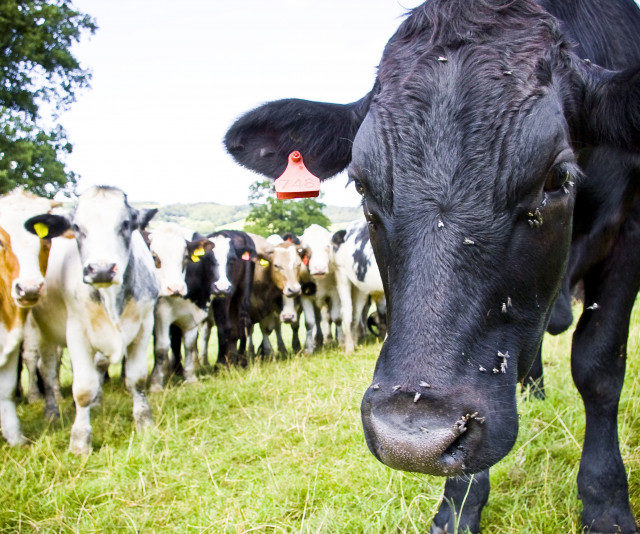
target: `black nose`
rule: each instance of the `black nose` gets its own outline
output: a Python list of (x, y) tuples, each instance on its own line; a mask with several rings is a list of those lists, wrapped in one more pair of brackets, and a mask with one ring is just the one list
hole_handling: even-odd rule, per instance
[(214, 285), (212, 289), (212, 292), (215, 297), (224, 297), (228, 296), (232, 294), (232, 286), (227, 289), (222, 290), (218, 288)]
[(481, 413), (454, 400), (441, 398), (431, 386), (423, 382), (411, 387), (391, 384), (374, 383), (365, 394), (361, 407), (361, 414), (367, 443), (372, 453), (382, 462), (390, 467), (401, 470), (419, 472), (440, 476), (454, 476), (467, 471), (482, 437), (484, 419)]
[(84, 282), (91, 284), (108, 284), (112, 283), (116, 275), (117, 268), (115, 263), (111, 263), (107, 264), (103, 263), (92, 263), (84, 266), (83, 272)]

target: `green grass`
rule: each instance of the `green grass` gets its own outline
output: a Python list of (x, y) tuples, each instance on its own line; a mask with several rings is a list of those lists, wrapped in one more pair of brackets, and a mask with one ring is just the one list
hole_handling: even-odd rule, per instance
[[(164, 393), (151, 396), (156, 428), (141, 437), (131, 430), (131, 400), (117, 379), (106, 386), (103, 404), (92, 413), (94, 454), (80, 459), (66, 452), (74, 411), (70, 397), (68, 368), (63, 374), (65, 398), (61, 420), (49, 426), (42, 418), (42, 403), (18, 407), (25, 434), (34, 441), (29, 447), (14, 449), (0, 444), (0, 529), (4, 531), (85, 532), (110, 531), (269, 532), (425, 532), (438, 506), (444, 479), (394, 471), (378, 463), (366, 449), (358, 411), (361, 397), (369, 383), (380, 344), (363, 345), (354, 355), (346, 356), (334, 348), (310, 357), (296, 356), (285, 360), (258, 362), (243, 370), (234, 369), (214, 375), (203, 375), (200, 385), (184, 386), (175, 381)], [(520, 402), (520, 435), (512, 452), (491, 471), (492, 493), (482, 519), (486, 533), (579, 532), (581, 504), (576, 497), (576, 479), (584, 426), (582, 403), (571, 381), (568, 359), (570, 334), (545, 339), (545, 367), (548, 401)], [(639, 370), (640, 310), (635, 310), (629, 344), (629, 365), (619, 415), (620, 441), (629, 476), (632, 507), (640, 515), (640, 397)]]

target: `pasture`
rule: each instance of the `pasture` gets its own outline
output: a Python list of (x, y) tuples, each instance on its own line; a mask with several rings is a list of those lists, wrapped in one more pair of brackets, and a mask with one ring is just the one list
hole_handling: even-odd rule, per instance
[[(142, 437), (132, 432), (131, 399), (118, 379), (106, 385), (102, 406), (93, 409), (93, 455), (77, 458), (66, 451), (74, 412), (70, 391), (70, 372), (66, 358), (62, 374), (64, 398), (61, 420), (49, 425), (42, 419), (42, 403), (18, 406), (24, 434), (34, 442), (28, 447), (14, 449), (0, 444), (0, 531), (84, 532), (146, 531), (233, 532), (426, 532), (439, 503), (444, 479), (394, 471), (377, 462), (365, 446), (358, 409), (363, 391), (368, 386), (380, 345), (374, 342), (360, 346), (352, 356), (344, 356), (338, 349), (328, 349), (310, 357), (300, 356), (251, 364), (248, 368), (201, 375), (201, 384), (186, 387), (174, 380), (164, 392), (150, 396), (156, 427)], [(580, 503), (576, 497), (576, 479), (584, 426), (582, 402), (572, 383), (569, 365), (570, 332), (555, 338), (547, 336), (544, 347), (547, 401), (520, 402), (520, 434), (514, 449), (491, 472), (492, 493), (482, 518), (485, 531), (495, 533), (580, 532)], [(621, 452), (629, 474), (631, 501), (636, 517), (640, 510), (640, 309), (637, 305), (632, 317), (628, 366), (619, 415)]]

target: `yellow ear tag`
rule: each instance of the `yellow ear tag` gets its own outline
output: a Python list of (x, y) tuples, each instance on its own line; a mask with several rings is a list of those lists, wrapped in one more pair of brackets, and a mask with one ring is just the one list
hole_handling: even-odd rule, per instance
[(49, 234), (49, 227), (45, 224), (41, 222), (38, 222), (33, 225), (33, 228), (37, 236), (42, 239), (47, 237)]
[(270, 266), (269, 265), (269, 261), (265, 259), (260, 259), (259, 262), (260, 265), (264, 267)]
[(200, 261), (201, 257), (205, 255), (205, 251), (203, 247), (199, 247), (193, 251), (190, 258), (192, 262), (196, 263)]

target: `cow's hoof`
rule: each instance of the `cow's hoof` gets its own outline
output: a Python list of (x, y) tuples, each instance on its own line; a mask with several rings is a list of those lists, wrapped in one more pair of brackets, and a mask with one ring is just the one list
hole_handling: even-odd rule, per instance
[(149, 392), (152, 393), (159, 393), (163, 391), (163, 387), (161, 384), (157, 383), (151, 383), (149, 387)]
[(31, 389), (27, 395), (27, 401), (29, 404), (33, 404), (44, 399), (43, 395), (38, 391), (32, 392)]
[(59, 419), (60, 415), (60, 413), (57, 405), (46, 405), (45, 408), (44, 412), (45, 418), (49, 421), (53, 421)]
[(134, 416), (135, 426), (137, 431), (143, 431), (147, 429), (153, 425), (153, 419), (151, 410), (148, 405), (134, 409)]
[(609, 512), (589, 522), (588, 523), (583, 515), (583, 528), (585, 533), (592, 534), (632, 534), (638, 532), (638, 528), (634, 518), (630, 513), (622, 513), (618, 514)]
[(15, 447), (25, 445), (29, 442), (25, 436), (18, 432), (19, 433), (9, 435), (5, 435), (5, 438), (10, 446)]
[[(470, 533), (473, 534), (480, 533), (480, 512), (477, 508), (473, 507), (469, 509), (465, 508), (460, 516), (455, 516), (449, 502), (443, 501), (437, 514), (434, 518), (431, 528), (430, 534)], [(459, 527), (456, 530), (456, 521)]]
[(92, 453), (91, 438), (91, 432), (84, 429), (76, 429), (72, 428), (69, 448), (69, 452), (75, 455), (88, 455)]

